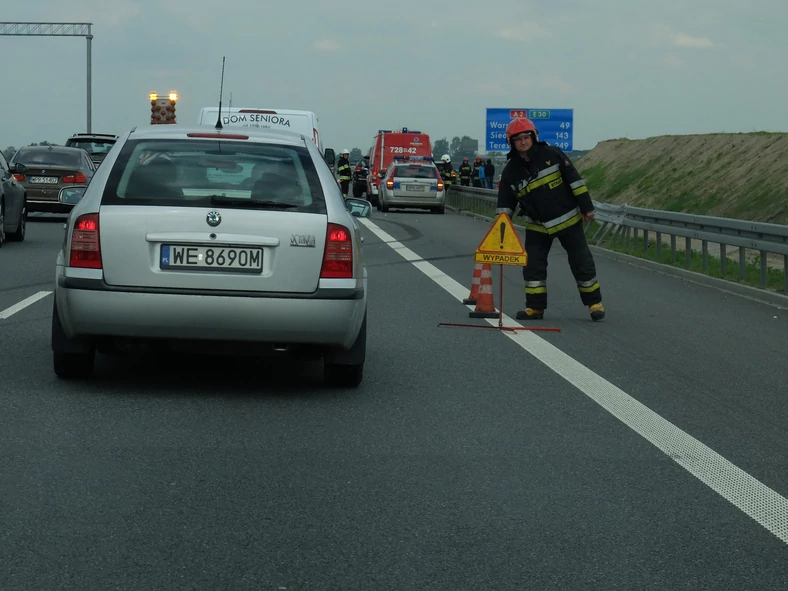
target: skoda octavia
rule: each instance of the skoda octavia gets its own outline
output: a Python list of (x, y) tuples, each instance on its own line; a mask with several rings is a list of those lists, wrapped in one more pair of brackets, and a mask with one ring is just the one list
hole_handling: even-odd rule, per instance
[(325, 380), (332, 385), (355, 387), (362, 381), (366, 344), (367, 277), (362, 258), (360, 229), (345, 204), (333, 175), (309, 137), (271, 130), (244, 131), (172, 126), (131, 129), (117, 140), (119, 145), (102, 164), (68, 219), (64, 243), (57, 259), (51, 345), (54, 353), (54, 371), (61, 378), (83, 378), (92, 375), (96, 353), (120, 353), (130, 351), (177, 351), (210, 354), (251, 355), (299, 353), (323, 358)]

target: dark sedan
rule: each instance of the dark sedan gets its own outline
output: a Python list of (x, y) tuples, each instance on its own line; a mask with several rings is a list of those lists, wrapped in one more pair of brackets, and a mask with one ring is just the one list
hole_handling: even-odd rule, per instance
[(53, 146), (28, 146), (20, 149), (12, 159), (12, 164), (21, 163), (27, 167), (26, 174), (13, 175), (26, 190), (28, 212), (67, 213), (73, 208), (73, 204), (63, 203), (59, 200), (60, 189), (77, 185), (87, 185), (93, 176), (96, 168), (85, 150), (75, 147)]

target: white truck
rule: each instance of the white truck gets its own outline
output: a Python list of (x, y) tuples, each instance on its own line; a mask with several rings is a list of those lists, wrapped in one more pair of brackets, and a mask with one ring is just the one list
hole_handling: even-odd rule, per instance
[[(335, 153), (333, 149), (324, 148), (319, 129), (319, 122), (315, 113), (308, 111), (264, 108), (232, 107), (223, 107), (221, 117), (222, 126), (232, 128), (273, 129), (288, 131), (311, 138), (333, 172), (335, 164)], [(219, 107), (206, 107), (201, 109), (198, 119), (198, 125), (205, 126), (214, 126), (218, 120)]]

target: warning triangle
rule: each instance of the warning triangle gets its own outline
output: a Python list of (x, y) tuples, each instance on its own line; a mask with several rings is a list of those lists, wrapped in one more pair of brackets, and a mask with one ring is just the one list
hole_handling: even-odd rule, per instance
[(495, 220), (490, 230), (477, 248), (477, 253), (513, 255), (523, 255), (526, 251), (513, 225), (509, 216), (505, 213), (501, 213)]

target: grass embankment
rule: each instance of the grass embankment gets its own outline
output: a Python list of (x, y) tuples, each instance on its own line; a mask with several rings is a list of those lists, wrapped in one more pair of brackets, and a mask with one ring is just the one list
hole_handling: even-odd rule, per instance
[[(607, 203), (629, 205), (662, 210), (788, 225), (788, 133), (754, 132), (739, 134), (722, 133), (702, 135), (662, 136), (640, 140), (619, 139), (602, 142), (575, 163), (586, 180), (595, 200)], [(760, 252), (747, 249), (743, 281), (740, 276), (738, 250), (730, 247), (737, 259), (728, 258), (724, 270), (719, 256), (708, 254), (705, 274), (757, 287), (785, 291), (785, 282), (782, 256), (768, 256), (767, 283), (762, 286)], [(700, 241), (693, 241), (690, 266), (685, 263), (686, 251), (680, 250), (673, 261), (667, 237), (663, 235), (663, 246), (659, 262), (703, 273), (704, 267)], [(621, 239), (614, 245), (607, 239), (600, 246), (657, 261), (656, 242), (650, 239), (648, 248), (644, 253), (642, 233), (636, 244), (627, 249)], [(677, 242), (684, 245), (684, 239), (678, 236)], [(711, 250), (719, 251), (718, 247), (710, 245)]]
[(788, 224), (788, 133), (773, 133), (762, 132), (745, 134), (718, 134), (656, 137), (643, 140), (618, 139), (601, 142), (576, 162), (577, 168), (587, 181), (595, 199), (602, 202), (665, 210), (781, 224)]

